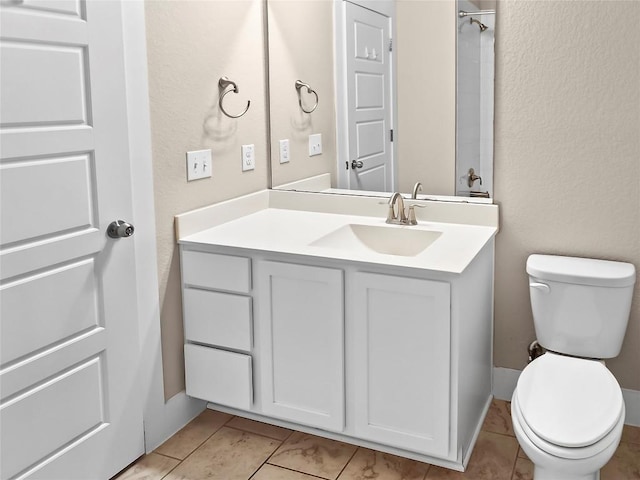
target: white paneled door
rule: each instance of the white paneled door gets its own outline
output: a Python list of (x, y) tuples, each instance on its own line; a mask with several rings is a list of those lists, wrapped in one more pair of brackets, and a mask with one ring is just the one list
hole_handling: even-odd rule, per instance
[(48, 0), (3, 1), (0, 7), (0, 370), (0, 479), (108, 479), (143, 453), (142, 395), (135, 386), (139, 351), (133, 240), (128, 238), (110, 238), (105, 231), (112, 220), (131, 220), (132, 208), (122, 36), (121, 4), (117, 1)]
[(391, 145), (391, 124), (392, 112), (391, 95), (390, 18), (368, 9), (346, 1), (346, 40), (347, 104), (349, 157), (346, 166), (349, 171), (349, 189), (358, 190), (384, 191), (389, 192), (394, 190), (393, 155)]

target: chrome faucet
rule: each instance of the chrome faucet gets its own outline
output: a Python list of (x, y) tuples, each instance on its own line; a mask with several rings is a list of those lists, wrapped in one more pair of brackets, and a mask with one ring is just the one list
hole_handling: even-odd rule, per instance
[[(394, 192), (388, 202), (388, 213), (386, 223), (398, 225), (416, 225), (418, 224), (415, 213), (415, 207), (424, 208), (424, 205), (416, 204), (410, 204), (408, 207), (408, 214), (405, 210), (405, 206), (403, 196), (398, 192)], [(418, 190), (415, 186), (413, 190)], [(395, 208), (397, 203), (397, 209)]]
[[(388, 203), (389, 208), (386, 223), (390, 224), (394, 224), (407, 225), (408, 221), (405, 211), (404, 200), (402, 196), (399, 192), (392, 193), (392, 195)], [(397, 205), (397, 214), (396, 211), (396, 203)]]

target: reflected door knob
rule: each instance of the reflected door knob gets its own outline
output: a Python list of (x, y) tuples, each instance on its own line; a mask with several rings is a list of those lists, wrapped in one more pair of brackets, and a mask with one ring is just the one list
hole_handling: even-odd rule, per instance
[(134, 226), (122, 220), (118, 220), (110, 223), (107, 229), (107, 233), (109, 237), (114, 238), (120, 238), (129, 237), (133, 235), (134, 231)]

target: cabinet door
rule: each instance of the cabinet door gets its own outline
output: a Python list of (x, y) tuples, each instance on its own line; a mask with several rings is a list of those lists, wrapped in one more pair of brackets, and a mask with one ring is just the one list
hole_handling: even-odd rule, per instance
[(347, 349), (353, 346), (354, 378), (354, 419), (356, 436), (422, 453), (443, 456), (448, 453), (450, 408), (450, 288), (449, 283), (356, 272), (352, 286), (353, 302), (350, 311), (353, 315), (353, 329)]
[(334, 431), (342, 431), (344, 427), (344, 346), (343, 272), (339, 270), (266, 261), (262, 261), (257, 267), (259, 325), (262, 366), (262, 405), (264, 414)]

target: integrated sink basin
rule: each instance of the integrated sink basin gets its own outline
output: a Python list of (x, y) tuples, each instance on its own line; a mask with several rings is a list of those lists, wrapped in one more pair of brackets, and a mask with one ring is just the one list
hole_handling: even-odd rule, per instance
[(346, 251), (362, 251), (363, 247), (381, 254), (412, 257), (421, 253), (440, 237), (443, 232), (432, 230), (426, 230), (400, 226), (381, 226), (357, 224), (347, 224), (309, 244), (311, 246), (335, 249)]

